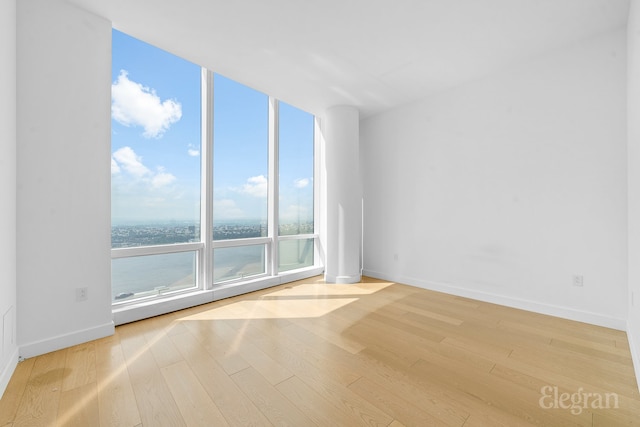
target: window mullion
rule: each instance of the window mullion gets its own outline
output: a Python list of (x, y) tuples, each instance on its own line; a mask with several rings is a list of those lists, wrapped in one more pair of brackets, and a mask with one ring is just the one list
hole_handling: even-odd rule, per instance
[(314, 117), (313, 154), (314, 152), (313, 191), (314, 233), (316, 235), (314, 249), (314, 265), (324, 264), (323, 254), (319, 249), (319, 244), (320, 238), (318, 233), (323, 230), (323, 218), (327, 215), (323, 216), (321, 203), (324, 199), (321, 197), (322, 193), (322, 180), (327, 178), (322, 175), (321, 160), (323, 155), (322, 151), (321, 134), (321, 124), (319, 118)]
[(272, 239), (268, 251), (268, 274), (273, 275), (278, 275), (278, 261), (279, 257), (278, 250), (279, 199), (278, 195), (279, 183), (278, 167), (279, 155), (278, 149), (279, 141), (278, 116), (278, 102), (274, 97), (269, 97), (269, 150), (268, 209), (268, 236)]
[(201, 75), (201, 124), (202, 128), (201, 157), (201, 240), (205, 245), (200, 254), (200, 278), (203, 289), (210, 289), (213, 285), (213, 72), (203, 67)]

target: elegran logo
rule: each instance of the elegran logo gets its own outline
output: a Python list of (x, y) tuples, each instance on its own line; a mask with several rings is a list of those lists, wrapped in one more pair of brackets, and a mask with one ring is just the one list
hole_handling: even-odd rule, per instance
[(540, 391), (541, 395), (539, 402), (540, 407), (544, 409), (568, 409), (574, 415), (580, 415), (584, 409), (619, 409), (619, 397), (617, 393), (595, 393), (587, 392), (581, 387), (574, 393), (564, 392), (560, 393), (558, 387), (548, 385), (542, 387)]

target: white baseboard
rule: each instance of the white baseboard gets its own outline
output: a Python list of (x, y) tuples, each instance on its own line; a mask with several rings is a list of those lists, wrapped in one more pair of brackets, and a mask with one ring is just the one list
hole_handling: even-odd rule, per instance
[(640, 336), (637, 335), (636, 332), (640, 332), (638, 329), (633, 327), (629, 321), (627, 327), (627, 336), (629, 343), (630, 350), (632, 358), (638, 389), (640, 392)]
[(17, 346), (7, 361), (7, 363), (0, 374), (0, 397), (1, 399), (17, 366), (19, 358), (19, 351)]
[(20, 355), (24, 358), (29, 358), (83, 343), (108, 336), (113, 335), (115, 331), (115, 327), (113, 321), (108, 323), (62, 335), (57, 336), (43, 340), (20, 345)]
[(330, 276), (325, 274), (325, 280), (327, 283), (338, 284), (352, 284), (359, 283), (362, 279), (361, 275), (345, 276)]
[(402, 276), (396, 277), (383, 273), (371, 270), (365, 270), (364, 275), (371, 277), (409, 285), (421, 288), (445, 293), (491, 303), (557, 317), (610, 328), (623, 331), (627, 330), (627, 324), (626, 319), (613, 317), (591, 312), (565, 307), (547, 304), (529, 300), (484, 292), (456, 286), (449, 284), (424, 280)]

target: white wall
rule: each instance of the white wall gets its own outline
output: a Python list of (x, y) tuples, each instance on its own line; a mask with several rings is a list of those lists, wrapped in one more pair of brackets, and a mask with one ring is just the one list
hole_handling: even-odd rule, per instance
[(631, 0), (628, 24), (628, 67), (627, 72), (628, 94), (627, 100), (628, 106), (628, 203), (629, 249), (628, 253), (629, 303), (629, 315), (627, 328), (637, 379), (640, 387), (640, 0)]
[[(18, 87), (17, 128), (18, 141), (17, 158), (17, 228), (18, 342), (22, 356), (28, 357), (113, 333), (110, 300), (110, 143), (111, 25), (108, 21), (75, 8), (60, 0), (21, 0), (18, 4), (17, 57)], [(77, 287), (88, 287), (88, 301), (76, 302)]]
[[(534, 60), (436, 96), (362, 121), (360, 130), (364, 175), (364, 274), (622, 329), (626, 328), (627, 313), (626, 228), (626, 140), (625, 123), (626, 59), (625, 33), (623, 29)], [(572, 287), (573, 274), (584, 275), (584, 287)]]
[(0, 288), (0, 398), (4, 391), (18, 360), (18, 354), (15, 335), (16, 292), (16, 101), (16, 0), (1, 0), (0, 5), (0, 73), (0, 124)]

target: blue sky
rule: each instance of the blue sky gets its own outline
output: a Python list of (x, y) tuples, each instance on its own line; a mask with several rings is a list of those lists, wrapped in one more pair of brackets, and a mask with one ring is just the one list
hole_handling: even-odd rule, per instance
[[(114, 30), (113, 36), (112, 85), (112, 219), (113, 224), (140, 222), (187, 221), (198, 220), (200, 215), (200, 82), (201, 68), (196, 65)], [(268, 99), (266, 95), (216, 74), (214, 80), (214, 215), (215, 221), (244, 220), (266, 220), (266, 187), (268, 178), (267, 127)], [(313, 162), (313, 116), (282, 102), (280, 108), (280, 208), (282, 223), (312, 218), (313, 202), (312, 188)]]

